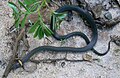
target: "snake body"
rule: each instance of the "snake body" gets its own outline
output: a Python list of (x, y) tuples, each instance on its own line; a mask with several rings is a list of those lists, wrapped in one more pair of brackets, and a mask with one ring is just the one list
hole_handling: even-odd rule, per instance
[[(86, 35), (84, 33), (80, 32), (73, 32), (66, 35), (59, 35), (55, 30), (53, 26), (53, 21), (52, 23), (53, 17), (51, 19), (51, 23), (50, 28), (54, 33), (53, 32), (53, 37), (58, 40), (62, 40), (67, 39), (74, 36), (78, 36), (82, 37), (85, 41), (87, 45), (86, 46), (81, 48), (67, 47), (63, 47), (47, 46), (40, 46), (32, 50), (21, 59), (21, 60), (23, 63), (27, 62), (30, 58), (31, 57), (35, 54), (40, 52), (43, 51), (49, 51), (60, 52), (64, 52), (79, 53), (83, 53), (89, 51), (87, 50), (91, 50), (96, 54), (101, 56), (104, 55), (109, 51), (110, 47), (110, 41), (109, 43), (108, 50), (104, 53), (100, 53), (96, 51), (93, 47), (94, 47), (97, 41), (98, 37), (98, 33), (96, 25), (93, 18), (92, 17), (86, 10), (84, 10), (77, 6), (67, 5), (61, 7), (57, 10), (56, 11), (56, 12), (61, 13), (67, 11), (74, 11), (78, 13), (80, 15), (85, 17), (85, 19), (89, 24), (92, 31), (92, 35), (91, 39), (92, 37), (91, 42)], [(13, 66), (12, 69), (15, 69), (21, 66), (17, 61)]]

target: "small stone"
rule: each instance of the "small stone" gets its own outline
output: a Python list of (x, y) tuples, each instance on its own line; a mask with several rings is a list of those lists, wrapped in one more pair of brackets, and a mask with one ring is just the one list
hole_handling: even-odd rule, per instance
[(110, 12), (108, 12), (104, 14), (104, 17), (109, 20), (113, 19), (112, 18), (112, 16)]
[(25, 64), (24, 62), (24, 67), (25, 71), (29, 72), (30, 73), (34, 72), (37, 68), (37, 64), (30, 62), (26, 62)]
[(84, 54), (83, 56), (83, 60), (90, 61), (94, 60), (93, 59), (92, 56), (88, 54)]

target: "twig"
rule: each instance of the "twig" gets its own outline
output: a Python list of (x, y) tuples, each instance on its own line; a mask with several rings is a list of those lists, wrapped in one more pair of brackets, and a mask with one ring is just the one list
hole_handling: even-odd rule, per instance
[(2, 77), (3, 78), (7, 78), (7, 77), (11, 70), (12, 65), (13, 65), (16, 58), (18, 47), (19, 42), (22, 38), (24, 34), (25, 30), (25, 28), (23, 28), (20, 33), (16, 39), (15, 45), (13, 49), (13, 55), (12, 55), (7, 67), (6, 68)]

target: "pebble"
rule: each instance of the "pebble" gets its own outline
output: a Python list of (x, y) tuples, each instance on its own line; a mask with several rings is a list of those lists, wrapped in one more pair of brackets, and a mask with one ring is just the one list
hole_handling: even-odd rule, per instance
[(112, 18), (112, 16), (110, 12), (108, 12), (104, 14), (104, 17), (109, 20), (113, 19)]
[(37, 64), (30, 62), (26, 62), (25, 64), (24, 62), (24, 67), (25, 71), (30, 73), (34, 72), (37, 68)]
[(93, 59), (93, 57), (92, 56), (88, 54), (84, 54), (83, 56), (83, 60), (90, 61), (94, 60)]

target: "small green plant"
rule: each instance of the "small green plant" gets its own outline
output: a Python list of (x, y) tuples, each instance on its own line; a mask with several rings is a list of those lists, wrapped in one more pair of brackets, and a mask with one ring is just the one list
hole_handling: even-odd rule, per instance
[[(49, 2), (50, 4), (50, 0), (24, 0), (23, 2), (19, 0), (18, 0), (18, 4), (20, 5), (16, 5), (16, 4), (12, 2), (8, 2), (9, 6), (13, 9), (13, 14), (15, 21), (15, 23), (14, 24), (17, 29), (20, 29), (25, 27), (26, 19), (28, 22), (27, 17), (29, 17), (29, 15), (37, 13), (38, 14), (38, 18), (37, 21), (32, 24), (31, 25), (31, 29), (30, 27), (29, 33), (33, 33), (34, 34), (34, 38), (37, 37), (40, 39), (44, 37), (45, 36), (51, 36), (53, 33), (44, 22), (40, 11), (42, 9), (45, 7), (46, 7), (51, 10), (50, 11), (51, 13), (49, 14), (53, 15), (53, 23), (55, 28), (59, 27), (60, 24), (63, 19), (64, 17), (65, 19), (66, 14), (64, 13), (57, 13), (52, 10), (48, 5)], [(20, 19), (23, 17), (23, 18), (21, 21)], [(21, 8), (22, 6), (22, 10)], [(30, 22), (30, 19), (29, 20)]]

